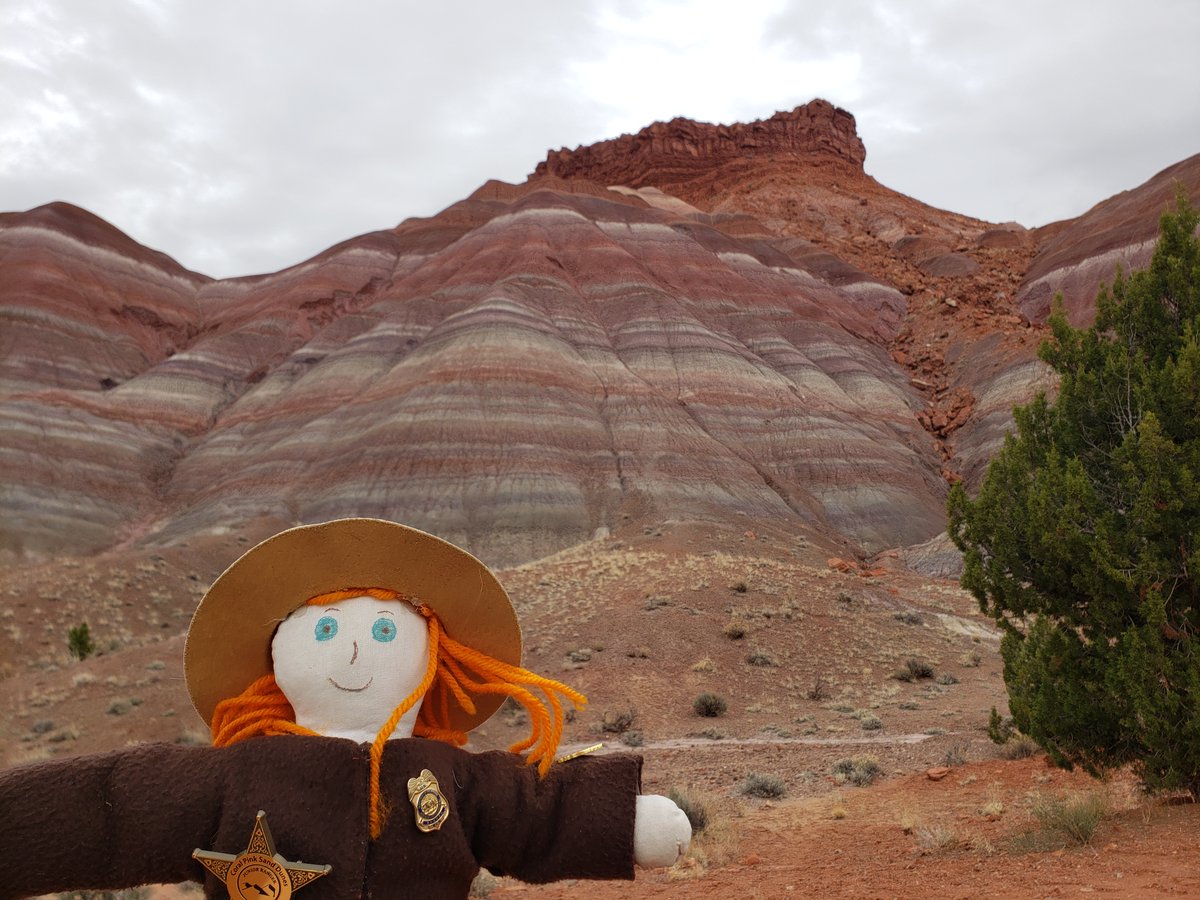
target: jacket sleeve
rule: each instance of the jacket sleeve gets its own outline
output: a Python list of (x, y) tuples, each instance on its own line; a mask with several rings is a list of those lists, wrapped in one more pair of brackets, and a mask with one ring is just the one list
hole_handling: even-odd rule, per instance
[(634, 878), (633, 836), (636, 800), (640, 787), (642, 759), (628, 754), (585, 757), (554, 765), (544, 778), (512, 753), (493, 752), (479, 754), (472, 759), (472, 782), (458, 795), (469, 798), (470, 818), (465, 823), (478, 863), (495, 874), (511, 875), (525, 881), (538, 883), (567, 878)]
[(150, 744), (108, 754), (34, 764), (0, 772), (0, 896), (3, 900), (71, 889), (95, 888), (114, 889), (154, 882), (171, 882), (199, 878), (204, 871), (190, 858), (194, 848), (205, 847), (215, 828), (220, 792), (212, 788), (220, 781), (219, 759), (211, 748)]

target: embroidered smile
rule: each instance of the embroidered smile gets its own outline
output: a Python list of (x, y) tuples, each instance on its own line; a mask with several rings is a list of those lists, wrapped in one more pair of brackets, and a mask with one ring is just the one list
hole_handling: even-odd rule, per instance
[(365, 684), (360, 687), (354, 688), (344, 686), (335, 681), (332, 677), (328, 677), (328, 681), (337, 689), (348, 692), (360, 692), (365, 690), (370, 686), (373, 681), (373, 675)]

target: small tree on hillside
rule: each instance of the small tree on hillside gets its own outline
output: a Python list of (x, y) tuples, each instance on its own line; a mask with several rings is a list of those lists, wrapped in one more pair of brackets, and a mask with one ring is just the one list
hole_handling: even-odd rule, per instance
[(95, 646), (90, 634), (89, 624), (85, 621), (69, 629), (68, 634), (68, 649), (71, 656), (79, 660), (84, 660), (95, 651)]
[(1092, 773), (1132, 762), (1150, 789), (1188, 789), (1200, 798), (1200, 244), (1194, 235), (1198, 217), (1181, 193), (1174, 212), (1163, 215), (1159, 240), (1149, 267), (1100, 290), (1095, 325), (1083, 331), (1070, 327), (1059, 302), (1050, 320), (1052, 335), (1040, 353), (1062, 378), (1058, 399), (1051, 404), (1043, 395), (1015, 412), (1016, 430), (993, 461), (975, 500), (956, 486), (948, 502), (951, 536), (965, 556), (963, 583), (1005, 630), (1001, 647), (1010, 707), (1016, 727), (1039, 742), (1060, 766), (1079, 764)]

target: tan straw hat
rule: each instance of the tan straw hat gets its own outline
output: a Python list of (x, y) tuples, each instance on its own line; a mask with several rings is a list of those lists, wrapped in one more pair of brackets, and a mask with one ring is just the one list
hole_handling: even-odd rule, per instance
[[(385, 520), (352, 518), (288, 529), (247, 551), (214, 582), (199, 604), (189, 628), (185, 650), (185, 677), (194, 707), (207, 723), (220, 700), (238, 695), (254, 681), (272, 671), (270, 645), (278, 623), (313, 596), (347, 588), (387, 588), (427, 605), (438, 615), (448, 635), (463, 644), (512, 665), (521, 665), (521, 632), (510, 599), (491, 571), (471, 554), (430, 534)], [(502, 695), (473, 696), (478, 712), (470, 716), (452, 704), (452, 727), (468, 731), (489, 718), (505, 699)]]

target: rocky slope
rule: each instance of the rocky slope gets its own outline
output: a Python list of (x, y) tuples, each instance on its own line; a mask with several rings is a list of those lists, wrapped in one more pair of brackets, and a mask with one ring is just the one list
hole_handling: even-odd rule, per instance
[(272, 275), (216, 281), (186, 270), (81, 210), (62, 204), (0, 216), (0, 550), (14, 559), (140, 544), (169, 545), (235, 528), (254, 537), (291, 524), (351, 514), (397, 518), (465, 544), (494, 563), (517, 563), (632, 524), (742, 517), (798, 531), (850, 555), (923, 542), (940, 532), (946, 480), (977, 478), (1008, 424), (1011, 407), (1049, 383), (1033, 352), (1041, 335), (1033, 298), (1069, 270), (1103, 274), (1105, 254), (1153, 232), (1164, 184), (1176, 178), (1200, 184), (1195, 160), (1077, 220), (1033, 232), (933, 209), (880, 185), (863, 170), (865, 152), (849, 113), (816, 101), (761, 122), (723, 127), (678, 120), (590, 147), (553, 152), (524, 185), (491, 182), (439, 215), (347, 241), (302, 264)]
[(1151, 258), (1161, 213), (1173, 205), (1177, 190), (1182, 190), (1194, 205), (1200, 205), (1200, 153), (1163, 170), (1137, 189), (1123, 192), (1100, 203), (1075, 220), (1050, 224), (1037, 231), (1040, 252), (1025, 274), (1017, 300), (1023, 313), (1032, 320), (1043, 321), (1049, 314), (1054, 296), (1061, 293), (1069, 320), (1077, 327), (1086, 327), (1094, 319), (1094, 300), (1101, 283), (1111, 284), (1118, 265), (1126, 272), (1147, 266)]

